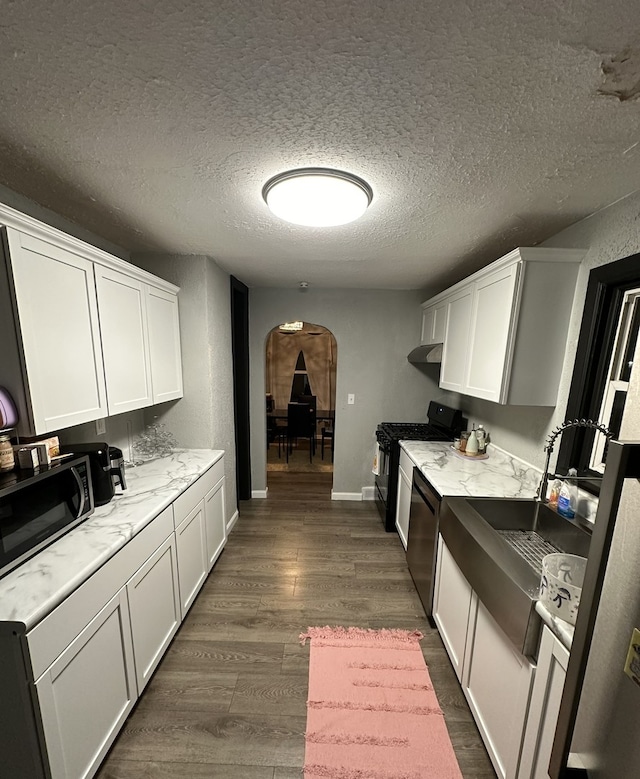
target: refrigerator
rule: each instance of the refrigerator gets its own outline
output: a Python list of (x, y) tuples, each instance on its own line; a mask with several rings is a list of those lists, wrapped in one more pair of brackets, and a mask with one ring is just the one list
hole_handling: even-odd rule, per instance
[(634, 629), (640, 626), (640, 375), (635, 375), (629, 388), (621, 432), (621, 440), (610, 443), (584, 583), (580, 610), (578, 614), (549, 769), (550, 779), (579, 779), (622, 779), (640, 777), (640, 685), (623, 672)]

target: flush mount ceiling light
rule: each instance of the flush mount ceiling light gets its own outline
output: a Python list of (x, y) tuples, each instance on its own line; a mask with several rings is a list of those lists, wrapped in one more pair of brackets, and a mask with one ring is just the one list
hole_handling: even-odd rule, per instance
[(336, 226), (348, 223), (357, 219), (364, 214), (373, 197), (371, 187), (363, 180), (352, 174), (337, 170), (321, 168), (301, 168), (276, 175), (265, 184), (262, 191), (263, 198), (272, 212), (281, 219), (299, 225), (317, 227)]

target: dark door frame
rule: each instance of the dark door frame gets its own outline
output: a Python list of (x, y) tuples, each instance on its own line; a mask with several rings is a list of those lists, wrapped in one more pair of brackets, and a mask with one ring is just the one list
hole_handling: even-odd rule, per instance
[(230, 276), (231, 314), (234, 400), (234, 419), (236, 454), (236, 483), (238, 500), (247, 500), (251, 498), (250, 418), (249, 409), (249, 288), (233, 276)]

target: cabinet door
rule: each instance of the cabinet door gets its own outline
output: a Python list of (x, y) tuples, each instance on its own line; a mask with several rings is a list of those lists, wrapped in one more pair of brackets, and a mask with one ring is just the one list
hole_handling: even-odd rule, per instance
[(502, 403), (506, 395), (513, 335), (515, 331), (516, 301), (516, 287), (521, 263), (514, 263), (475, 281), (470, 332), (469, 355), (464, 392), (472, 396)]
[(207, 563), (207, 571), (211, 570), (216, 560), (220, 554), (226, 542), (225, 496), (224, 477), (208, 492), (204, 499), (205, 526)]
[(423, 308), (422, 315), (421, 344), (429, 344), (433, 343), (433, 332), (435, 316), (435, 307)]
[(445, 301), (441, 303), (423, 309), (422, 320), (421, 344), (432, 344), (443, 343), (446, 327), (446, 318), (447, 306)]
[(400, 466), (399, 470), (396, 515), (396, 527), (402, 544), (406, 552), (408, 541), (412, 486), (412, 477), (405, 473), (404, 469)]
[(499, 779), (515, 779), (519, 760), (534, 667), (526, 658), (517, 651), (482, 603), (474, 596), (476, 608), (472, 609), (467, 640), (462, 686), (493, 765)]
[(195, 599), (206, 577), (207, 571), (204, 508), (204, 501), (200, 501), (196, 507), (190, 512), (176, 530), (177, 557), (181, 612), (183, 619)]
[(153, 392), (153, 403), (159, 403), (183, 397), (183, 391), (178, 302), (176, 295), (148, 285), (147, 290), (147, 318), (149, 334), (150, 355)]
[(132, 708), (137, 696), (126, 593), (122, 589), (102, 610), (37, 681), (36, 686), (52, 779), (79, 779), (93, 775)]
[(46, 433), (107, 416), (107, 407), (93, 267), (93, 263), (76, 254), (7, 227), (6, 231), (24, 358), (24, 365), (35, 434)]
[(457, 676), (461, 680), (466, 645), (469, 617), (473, 592), (469, 584), (455, 562), (441, 536), (438, 541), (438, 551), (433, 616)]
[(446, 327), (439, 387), (453, 391), (463, 392), (465, 384), (469, 346), (473, 286), (469, 285), (460, 290), (447, 300)]
[(139, 694), (143, 690), (178, 628), (181, 619), (175, 537), (172, 532), (169, 537), (131, 579), (127, 584), (127, 592), (130, 612), (136, 676)]
[(543, 631), (524, 739), (518, 779), (548, 779), (548, 770), (569, 657), (569, 652), (545, 625)]
[(153, 401), (146, 318), (145, 285), (135, 279), (117, 271), (96, 265), (95, 270), (109, 414), (113, 415), (151, 405)]

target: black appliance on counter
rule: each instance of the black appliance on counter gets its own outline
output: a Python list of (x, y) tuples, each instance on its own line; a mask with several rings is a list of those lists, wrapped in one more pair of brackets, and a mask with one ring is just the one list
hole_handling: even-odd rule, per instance
[(428, 407), (428, 423), (405, 423), (383, 422), (377, 426), (376, 437), (379, 449), (378, 466), (375, 478), (375, 500), (386, 531), (391, 532), (395, 531), (397, 487), (399, 472), (400, 440), (441, 441), (452, 441), (461, 431), (466, 429), (467, 421), (459, 410), (431, 401)]
[(124, 462), (122, 450), (116, 447), (110, 446), (106, 442), (77, 443), (67, 443), (59, 445), (62, 453), (86, 454), (89, 459), (94, 500), (95, 506), (105, 505), (114, 497), (116, 485), (126, 490)]
[(6, 574), (90, 516), (94, 510), (89, 462), (86, 456), (62, 460), (35, 470), (18, 470), (0, 474), (0, 576)]

